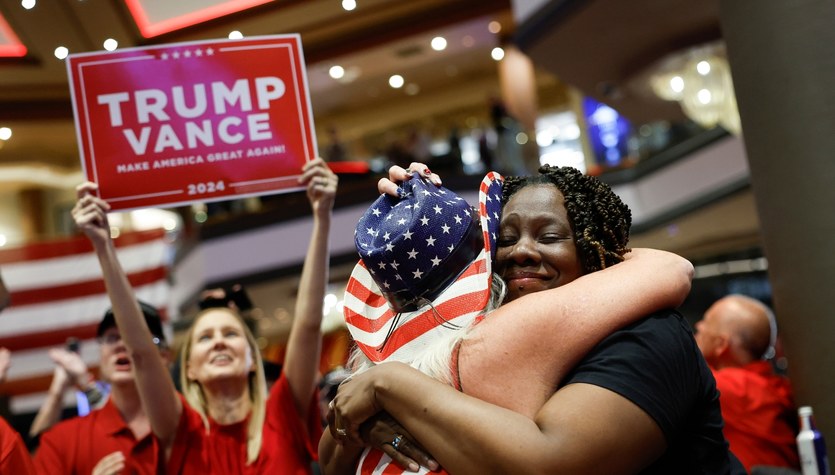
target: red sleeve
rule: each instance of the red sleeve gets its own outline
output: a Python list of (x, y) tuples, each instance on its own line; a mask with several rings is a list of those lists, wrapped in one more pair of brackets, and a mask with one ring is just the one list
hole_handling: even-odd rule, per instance
[(304, 451), (311, 460), (318, 460), (318, 446), (323, 430), (318, 401), (319, 397), (318, 390), (315, 390), (304, 417), (300, 417), (296, 411), (292, 391), (284, 374), (283, 373), (272, 387), (268, 396), (266, 419), (265, 423), (269, 425), (272, 431), (282, 433), (289, 442), (300, 451)]
[(200, 473), (205, 464), (203, 457), (202, 449), (206, 435), (206, 429), (200, 414), (192, 408), (181, 394), (177, 393), (182, 405), (182, 411), (176, 434), (166, 466), (169, 474)]
[[(27, 475), (36, 473), (34, 465), (21, 437), (4, 419), (0, 418), (0, 473), (7, 474), (16, 474)], [(56, 472), (43, 472), (46, 473), (58, 473)]]
[(37, 473), (46, 474), (63, 474), (70, 473), (70, 467), (72, 466), (76, 451), (72, 445), (76, 439), (69, 428), (71, 427), (73, 419), (55, 425), (40, 436), (40, 443), (34, 457), (34, 463)]

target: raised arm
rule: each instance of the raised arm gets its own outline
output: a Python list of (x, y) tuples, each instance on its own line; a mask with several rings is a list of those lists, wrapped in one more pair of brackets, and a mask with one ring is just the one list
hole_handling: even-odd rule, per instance
[(618, 474), (636, 473), (660, 455), (666, 446), (663, 434), (651, 418), (633, 403), (613, 392), (587, 384), (572, 384), (557, 392), (533, 419), (467, 395), (433, 379), (402, 363), (384, 363), (357, 376), (342, 386), (335, 400), (335, 407), (341, 420), (337, 425), (348, 429), (349, 434), (356, 434), (357, 424), (380, 409), (392, 413), (425, 448), (453, 475), (503, 473)]
[[(558, 384), (579, 361), (598, 343), (614, 331), (653, 312), (680, 305), (689, 293), (693, 271), (690, 262), (670, 252), (647, 249), (635, 249), (623, 262), (606, 269), (585, 275), (563, 286), (530, 294), (503, 305), (477, 326), (461, 345), (459, 367), (461, 387), (468, 394), (516, 411), (531, 418), (553, 393)], [(519, 395), (518, 387), (529, 388)]]
[(325, 291), (328, 282), (329, 260), (329, 234), (333, 204), (337, 188), (338, 178), (327, 166), (320, 157), (305, 164), (300, 181), (307, 184), (307, 196), (310, 202), (313, 214), (313, 228), (308, 249), (303, 266), (295, 309), (294, 319), (289, 337), (283, 369), (294, 396), (296, 408), (301, 417), (305, 417), (316, 386), (322, 341), (321, 324)]
[[(45, 400), (35, 417), (30, 427), (29, 433), (30, 437), (36, 436), (56, 424), (60, 420), (63, 402), (63, 396), (66, 390), (74, 386), (87, 392), (88, 387), (95, 387), (95, 384), (86, 364), (78, 354), (59, 348), (54, 348), (49, 351), (50, 357), (56, 365), (53, 373), (53, 377)], [(94, 408), (99, 401), (89, 401)]]
[(75, 223), (91, 241), (101, 267), (106, 288), (113, 310), (116, 323), (123, 341), (129, 352), (137, 387), (144, 411), (149, 419), (154, 433), (166, 448), (173, 443), (182, 410), (181, 401), (177, 396), (172, 379), (160, 355), (126, 275), (118, 260), (114, 244), (110, 236), (110, 230), (107, 218), (108, 204), (92, 194), (97, 188), (96, 184), (88, 182), (77, 187), (78, 201), (72, 211)]

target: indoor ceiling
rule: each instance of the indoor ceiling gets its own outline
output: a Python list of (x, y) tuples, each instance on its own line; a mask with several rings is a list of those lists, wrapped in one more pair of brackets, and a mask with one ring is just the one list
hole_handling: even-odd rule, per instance
[[(684, 117), (676, 104), (663, 102), (647, 94), (638, 78), (653, 63), (674, 50), (719, 37), (718, 0), (691, 2), (684, 0), (592, 1), (570, 0), (552, 1), (525, 22), (525, 31), (516, 31), (510, 0), (359, 0), (357, 9), (345, 12), (338, 0), (177, 0), (39, 0), (31, 10), (23, 9), (20, 0), (0, 0), (0, 13), (28, 51), (23, 58), (0, 58), (0, 126), (13, 129), (13, 138), (0, 144), (0, 174), (16, 165), (47, 167), (53, 174), (70, 173), (70, 179), (55, 183), (77, 182), (79, 163), (65, 64), (54, 56), (55, 48), (64, 44), (72, 53), (100, 50), (106, 37), (117, 40), (120, 48), (225, 37), (234, 29), (247, 36), (300, 32), (302, 38), (315, 120), (320, 135), (331, 126), (337, 127), (344, 140), (355, 140), (414, 123), (433, 124), (481, 114), (486, 121), (488, 97), (499, 94), (497, 67), (489, 51), (513, 36), (539, 69), (543, 84), (560, 88), (561, 80), (610, 105), (637, 122)], [(728, 202), (715, 204), (634, 237), (634, 244), (669, 249), (695, 258), (759, 245), (758, 223), (752, 194), (744, 191)], [(142, 3), (153, 9), (197, 7), (229, 3), (256, 6), (213, 19), (191, 16), (190, 21), (206, 20), (152, 37), (144, 37), (128, 6)], [(342, 65), (351, 81), (332, 79), (326, 71), (334, 64)], [(435, 35), (446, 36), (449, 46), (442, 52), (433, 51), (428, 44)], [(401, 74), (411, 86), (393, 90), (387, 83), (390, 74)], [(0, 192), (25, 187), (28, 168), (19, 181), (0, 184)], [(488, 32), (487, 23), (496, 20), (503, 26), (499, 33)], [(723, 228), (712, 223), (729, 223)]]
[[(18, 0), (0, 0), (0, 13), (28, 51), (23, 58), (0, 58), (0, 126), (13, 129), (13, 138), (0, 144), (0, 165), (22, 164), (44, 164), (69, 170), (80, 168), (65, 64), (54, 56), (55, 47), (64, 46), (72, 53), (102, 50), (105, 38), (118, 40), (119, 48), (227, 37), (233, 29), (247, 36), (299, 33), (302, 38), (315, 121), (320, 134), (333, 125), (347, 141), (407, 124), (474, 110), (487, 110), (487, 96), (499, 94), (496, 65), (489, 52), (514, 28), (509, 0), (429, 0), (411, 1), (389, 0), (361, 0), (354, 11), (345, 11), (338, 0), (262, 0), (181, 0), (173, 3), (156, 0), (40, 0), (27, 11)], [(189, 5), (197, 12), (208, 4), (257, 4), (263, 4), (146, 39), (128, 6), (146, 4), (149, 18), (154, 9), (182, 9)], [(345, 68), (347, 76), (338, 82), (328, 75), (329, 68), (337, 63)], [(388, 77), (396, 72), (406, 79), (405, 87), (395, 90), (388, 85)], [(432, 37), (440, 35), (447, 39), (447, 48), (439, 52), (429, 47)], [(493, 34), (487, 29), (490, 21), (498, 21), (504, 30)], [(192, 13), (189, 21), (204, 20)]]

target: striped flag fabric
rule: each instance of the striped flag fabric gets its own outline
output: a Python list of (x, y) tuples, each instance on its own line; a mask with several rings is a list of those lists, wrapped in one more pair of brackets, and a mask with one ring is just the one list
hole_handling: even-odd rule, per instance
[[(70, 238), (35, 243), (13, 248), (0, 249), (0, 274), (11, 296), (11, 304), (0, 313), (0, 347), (7, 347), (12, 353), (12, 363), (5, 383), (0, 384), (0, 393), (12, 396), (12, 410), (16, 413), (35, 412), (50, 384), (54, 365), (47, 353), (50, 348), (64, 346), (68, 338), (73, 337), (81, 341), (81, 357), (95, 373), (99, 362), (96, 329), (105, 312), (110, 306), (98, 262), (88, 239), (82, 235)], [(170, 246), (163, 229), (145, 231), (124, 232), (114, 240), (118, 257), (139, 299), (159, 308), (164, 319), (170, 294), (168, 278)]]

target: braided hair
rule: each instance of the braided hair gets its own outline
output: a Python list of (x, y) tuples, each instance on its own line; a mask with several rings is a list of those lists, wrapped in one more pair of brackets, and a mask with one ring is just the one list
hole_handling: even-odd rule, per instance
[(564, 197), (567, 213), (575, 238), (575, 242), (584, 273), (594, 272), (623, 261), (625, 253), (630, 251), (627, 245), (631, 223), (631, 211), (611, 189), (608, 185), (593, 177), (585, 175), (575, 168), (544, 165), (538, 169), (539, 175), (516, 177), (505, 177), (502, 193), (502, 204), (505, 205), (516, 192), (527, 186), (545, 184), (555, 185)]

